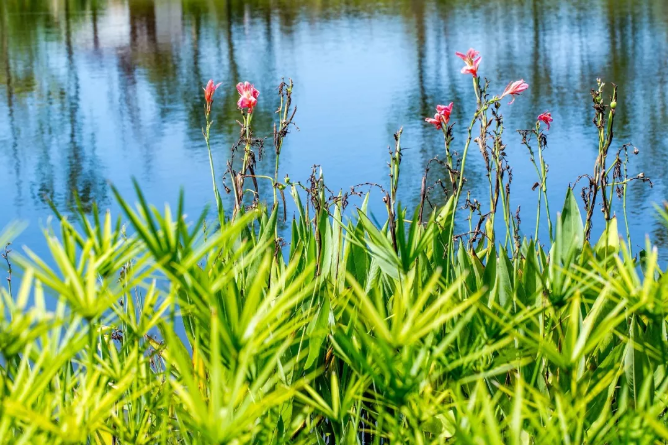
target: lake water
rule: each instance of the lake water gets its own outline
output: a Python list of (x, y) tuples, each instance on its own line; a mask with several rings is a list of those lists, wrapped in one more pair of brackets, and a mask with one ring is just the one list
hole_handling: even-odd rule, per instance
[[(0, 227), (17, 218), (30, 224), (15, 243), (43, 251), (42, 231), (49, 215), (48, 198), (64, 209), (73, 203), (74, 189), (86, 206), (93, 201), (115, 209), (109, 181), (132, 200), (130, 177), (137, 177), (152, 203), (174, 202), (180, 187), (184, 187), (190, 215), (213, 203), (207, 153), (200, 130), (204, 123), (202, 87), (210, 77), (222, 83), (214, 102), (213, 148), (217, 172), (222, 173), (238, 132), (235, 83), (248, 79), (262, 92), (254, 121), (257, 136), (270, 136), (278, 99), (275, 89), (282, 77), (294, 78), (297, 130), (288, 135), (281, 160), (281, 176), (306, 181), (314, 164), (321, 165), (328, 185), (335, 190), (363, 182), (387, 183), (388, 146), (393, 143), (392, 134), (403, 125), (404, 155), (400, 199), (411, 206), (419, 201), (420, 181), (427, 160), (443, 153), (442, 136), (424, 121), (437, 104), (455, 103), (453, 118), (457, 123), (455, 145), (460, 153), (465, 139), (464, 131), (476, 106), (470, 77), (459, 73), (462, 63), (453, 53), (473, 47), (482, 53), (481, 75), (490, 79), (493, 92), (501, 92), (510, 80), (525, 78), (531, 88), (504, 110), (508, 159), (513, 168), (512, 207), (522, 206), (523, 233), (532, 234), (537, 192), (530, 190), (536, 179), (526, 151), (514, 130), (532, 127), (538, 114), (549, 109), (554, 119), (545, 156), (550, 167), (548, 183), (554, 211), (561, 206), (566, 187), (580, 175), (592, 172), (598, 148), (590, 94), (598, 76), (620, 86), (614, 148), (631, 141), (641, 152), (632, 158), (629, 171), (651, 177), (655, 187), (635, 182), (629, 189), (629, 215), (635, 246), (643, 246), (645, 233), (662, 246), (668, 238), (654, 216), (653, 204), (664, 201), (668, 176), (668, 3), (664, 0), (599, 0), (352, 1), (78, 0), (5, 0), (0, 3)], [(484, 201), (487, 188), (479, 152), (473, 146), (467, 166), (468, 183), (474, 196)], [(273, 173), (274, 157), (269, 149), (259, 171)], [(371, 209), (382, 218), (381, 195), (375, 192), (371, 199)], [(224, 198), (229, 209), (232, 203), (230, 194)]]

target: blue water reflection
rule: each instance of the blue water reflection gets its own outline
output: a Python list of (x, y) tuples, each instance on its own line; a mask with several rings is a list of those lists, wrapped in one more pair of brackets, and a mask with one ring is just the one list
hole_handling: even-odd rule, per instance
[[(201, 87), (210, 77), (223, 83), (214, 100), (213, 145), (217, 171), (222, 173), (238, 133), (235, 83), (250, 79), (262, 93), (255, 120), (257, 134), (269, 137), (278, 100), (275, 90), (282, 76), (294, 78), (298, 130), (288, 136), (281, 160), (281, 177), (288, 173), (293, 180), (306, 180), (314, 163), (322, 166), (328, 185), (334, 190), (367, 181), (387, 184), (387, 148), (395, 131), (403, 125), (405, 152), (400, 199), (411, 206), (419, 200), (420, 181), (426, 162), (436, 155), (443, 156), (442, 136), (423, 121), (438, 103), (456, 103), (452, 118), (457, 121), (455, 145), (462, 151), (465, 127), (476, 106), (469, 76), (460, 75), (461, 62), (453, 53), (475, 47), (483, 54), (481, 72), (500, 94), (508, 81), (523, 78), (532, 86), (511, 106), (504, 106), (508, 160), (513, 168), (512, 205), (523, 209), (523, 232), (531, 235), (535, 209), (534, 170), (515, 130), (532, 126), (538, 114), (549, 109), (555, 117), (546, 154), (552, 205), (559, 208), (566, 188), (580, 175), (592, 171), (597, 149), (589, 91), (599, 76), (620, 87), (615, 147), (631, 141), (641, 150), (629, 166), (632, 173), (642, 172), (654, 180), (654, 188), (638, 183), (629, 187), (629, 217), (636, 245), (643, 246), (645, 232), (663, 246), (667, 236), (654, 217), (652, 204), (664, 200), (667, 169), (668, 4), (664, 1), (602, 0), (555, 2), (544, 0), (446, 1), (348, 1), (62, 0), (5, 0), (0, 6), (0, 191), (3, 200), (0, 227), (17, 218), (31, 223), (15, 244), (27, 244), (39, 252), (45, 249), (39, 233), (47, 223), (49, 198), (65, 209), (72, 204), (75, 190), (86, 207), (95, 201), (115, 209), (108, 181), (131, 197), (130, 177), (138, 177), (150, 202), (174, 202), (180, 187), (186, 187), (188, 212), (193, 214), (212, 201), (207, 152), (200, 131), (204, 121)], [(483, 201), (487, 184), (479, 154), (472, 149), (467, 175), (472, 194)], [(260, 173), (273, 173), (273, 153), (267, 149)], [(372, 195), (371, 208), (380, 215), (384, 210), (380, 194)]]

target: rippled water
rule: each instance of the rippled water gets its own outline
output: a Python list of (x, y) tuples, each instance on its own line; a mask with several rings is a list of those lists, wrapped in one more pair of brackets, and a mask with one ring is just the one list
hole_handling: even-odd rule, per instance
[[(255, 121), (257, 134), (269, 136), (278, 98), (274, 92), (282, 76), (294, 78), (298, 130), (289, 135), (281, 159), (281, 176), (288, 173), (293, 180), (306, 180), (313, 164), (320, 164), (331, 189), (346, 188), (365, 181), (387, 184), (387, 153), (394, 131), (404, 126), (401, 201), (412, 206), (418, 201), (421, 174), (428, 159), (443, 154), (442, 136), (423, 121), (438, 103), (455, 102), (456, 145), (461, 152), (464, 129), (475, 108), (470, 77), (460, 74), (461, 62), (453, 53), (475, 47), (483, 56), (481, 72), (499, 93), (510, 80), (525, 78), (531, 88), (504, 110), (508, 159), (513, 168), (512, 205), (522, 207), (524, 233), (531, 234), (535, 213), (534, 171), (514, 129), (529, 128), (539, 113), (550, 109), (554, 118), (546, 157), (550, 167), (548, 180), (553, 207), (560, 207), (566, 187), (580, 175), (592, 171), (597, 149), (590, 94), (598, 76), (620, 87), (614, 147), (632, 141), (641, 151), (631, 160), (630, 173), (642, 172), (653, 179), (654, 187), (635, 183), (629, 190), (629, 218), (636, 245), (643, 245), (645, 232), (661, 245), (667, 238), (654, 216), (652, 204), (664, 200), (668, 175), (668, 93), (668, 4), (663, 0), (598, 0), (557, 2), (548, 0), (360, 1), (69, 0), (5, 0), (0, 3), (0, 190), (3, 199), (0, 226), (18, 218), (31, 223), (17, 242), (41, 250), (38, 238), (49, 214), (47, 197), (63, 208), (72, 204), (74, 189), (86, 206), (94, 200), (114, 208), (109, 181), (130, 197), (130, 177), (138, 177), (150, 202), (174, 202), (180, 187), (185, 187), (189, 212), (195, 213), (212, 200), (207, 152), (199, 129), (203, 126), (202, 87), (209, 78), (224, 82), (214, 98), (214, 157), (221, 173), (238, 134), (235, 84), (241, 80), (252, 80), (262, 93)], [(473, 196), (485, 200), (486, 182), (477, 150), (473, 148), (467, 169)], [(260, 170), (273, 171), (274, 157), (269, 149)], [(380, 215), (383, 208), (379, 193), (372, 196), (372, 209)]]

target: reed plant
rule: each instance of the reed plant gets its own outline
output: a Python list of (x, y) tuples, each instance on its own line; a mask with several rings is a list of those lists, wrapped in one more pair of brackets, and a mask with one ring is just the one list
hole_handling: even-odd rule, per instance
[[(122, 213), (116, 217), (98, 209), (56, 215), (56, 222), (43, 232), (52, 258), (6, 250), (8, 284), (0, 293), (0, 442), (11, 444), (60, 444), (425, 443), (665, 443), (668, 439), (667, 324), (668, 282), (651, 243), (634, 257), (628, 239), (621, 238), (611, 202), (617, 191), (625, 206), (628, 182), (647, 178), (627, 175), (628, 145), (609, 164), (617, 90), (606, 104), (602, 81), (593, 92), (596, 125), (599, 130), (599, 155), (585, 191), (585, 218), (572, 189), (567, 189), (563, 205), (553, 220), (547, 199), (547, 166), (544, 156), (552, 115), (543, 112), (532, 129), (519, 132), (536, 168), (537, 220), (533, 236), (522, 236), (519, 213), (511, 207), (512, 172), (505, 155), (502, 109), (504, 98), (517, 96), (529, 87), (524, 81), (511, 82), (501, 94), (493, 95), (490, 83), (478, 76), (481, 57), (473, 49), (462, 55), (465, 75), (471, 74), (477, 106), (459, 156), (450, 119), (453, 104), (439, 107), (429, 122), (444, 133), (445, 157), (432, 160), (446, 167), (447, 178), (433, 178), (426, 169), (418, 208), (406, 209), (397, 200), (402, 156), (400, 130), (390, 154), (390, 183), (387, 191), (381, 186), (388, 219), (380, 227), (368, 213), (369, 194), (354, 213), (347, 207), (351, 194), (331, 192), (317, 169), (304, 184), (277, 177), (283, 141), (293, 124), (292, 83), (281, 83), (279, 116), (272, 133), (277, 163), (273, 177), (256, 174), (258, 138), (253, 138), (252, 117), (260, 93), (249, 83), (240, 84), (241, 134), (236, 147), (243, 155), (240, 171), (230, 161), (226, 175), (233, 187), (219, 187), (209, 140), (216, 84), (205, 87), (205, 137), (210, 156), (217, 225), (206, 224), (207, 209), (194, 219), (185, 216), (183, 193), (175, 209), (150, 206), (137, 183), (135, 206), (113, 189)], [(473, 198), (466, 182), (466, 162), (472, 141), (478, 147), (488, 178), (489, 199)], [(592, 209), (602, 204), (605, 225), (594, 242)], [(286, 190), (296, 210), (286, 235), (278, 223), (286, 217)], [(429, 195), (432, 181), (444, 184), (446, 198), (438, 204)], [(261, 201), (257, 179), (270, 182), (274, 200)], [(538, 240), (541, 208), (547, 212), (549, 239)], [(219, 189), (233, 194), (233, 212), (225, 213)], [(0, 235), (3, 247), (16, 235), (16, 226)], [(658, 209), (658, 218), (668, 226), (668, 209)]]

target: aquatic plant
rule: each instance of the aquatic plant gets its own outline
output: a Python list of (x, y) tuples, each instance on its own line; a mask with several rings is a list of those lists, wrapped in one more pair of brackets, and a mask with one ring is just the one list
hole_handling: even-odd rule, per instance
[[(584, 221), (572, 189), (568, 189), (554, 229), (548, 212), (550, 244), (538, 240), (541, 207), (548, 211), (544, 124), (553, 122), (550, 113), (540, 114), (533, 129), (519, 131), (538, 174), (538, 215), (534, 237), (521, 236), (519, 212), (511, 213), (511, 171), (505, 156), (500, 98), (527, 90), (524, 81), (513, 82), (500, 97), (487, 95), (488, 83), (477, 77), (481, 58), (472, 49), (465, 56), (467, 74), (472, 74), (477, 105), (460, 158), (451, 148), (454, 141), (449, 106), (439, 106), (433, 124), (443, 132), (447, 159), (430, 161), (423, 178), (420, 205), (410, 213), (397, 200), (402, 156), (400, 129), (390, 154), (390, 190), (379, 185), (388, 214), (384, 225), (375, 224), (367, 211), (370, 194), (352, 216), (346, 208), (361, 186), (348, 193), (330, 191), (317, 168), (305, 183), (278, 179), (279, 155), (294, 117), (292, 81), (279, 87), (280, 105), (272, 136), (277, 160), (274, 177), (255, 175), (257, 141), (250, 128), (258, 91), (241, 84), (242, 130), (235, 148), (243, 147), (242, 170), (228, 169), (235, 204), (232, 215), (225, 215), (213, 165), (210, 136), (214, 82), (205, 87), (205, 138), (210, 157), (218, 224), (211, 229), (206, 209), (195, 219), (185, 216), (183, 193), (175, 209), (150, 206), (136, 183), (135, 207), (113, 189), (123, 214), (114, 219), (108, 211), (78, 212), (68, 217), (55, 210), (57, 222), (43, 232), (53, 259), (45, 260), (27, 249), (22, 255), (5, 248), (10, 285), (0, 291), (0, 443), (175, 444), (306, 443), (655, 443), (668, 440), (665, 414), (668, 400), (666, 317), (668, 282), (651, 244), (634, 257), (609, 209), (615, 190), (624, 201), (628, 182), (644, 176), (627, 177), (626, 145), (608, 167), (615, 106), (603, 104), (603, 83), (593, 92), (600, 151), (586, 195)], [(464, 207), (469, 219), (459, 218), (468, 148), (476, 140), (489, 181), (489, 211), (467, 191)], [(444, 201), (434, 204), (428, 174), (432, 161), (448, 167)], [(601, 193), (606, 223), (597, 242), (589, 242), (593, 224), (589, 212)], [(269, 180), (273, 188), (273, 204), (260, 201), (258, 188), (244, 190), (245, 178)], [(287, 235), (278, 228), (287, 189), (296, 209)], [(0, 238), (5, 247), (18, 228), (9, 228)], [(658, 217), (668, 226), (668, 207), (658, 210)], [(505, 238), (493, 220), (504, 220)]]

